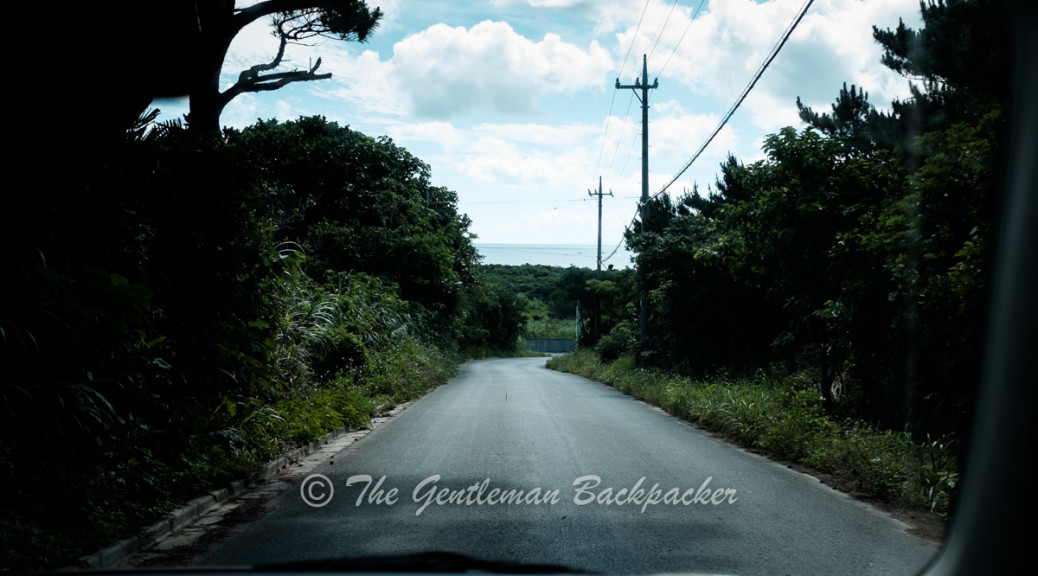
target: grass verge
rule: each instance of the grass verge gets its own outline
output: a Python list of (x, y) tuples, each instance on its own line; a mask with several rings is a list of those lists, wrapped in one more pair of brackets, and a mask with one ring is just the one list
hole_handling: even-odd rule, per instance
[(716, 377), (708, 380), (692, 380), (636, 367), (633, 357), (625, 357), (611, 363), (602, 363), (594, 352), (582, 349), (548, 361), (548, 367), (599, 381), (663, 409), (673, 415), (694, 423), (738, 444), (771, 457), (796, 463), (826, 478), (833, 487), (855, 496), (876, 499), (898, 507), (929, 512), (946, 521), (950, 515), (960, 471), (958, 459), (949, 441), (913, 438), (909, 433), (881, 430), (859, 421), (833, 421), (823, 413), (821, 398), (814, 386), (798, 375), (782, 376), (760, 373), (751, 378)]
[[(7, 569), (19, 573), (50, 571), (77, 564), (78, 559), (149, 526), (180, 504), (235, 480), (248, 477), (276, 456), (342, 427), (365, 427), (372, 418), (404, 402), (414, 400), (457, 374), (459, 357), (415, 338), (403, 337), (385, 344), (362, 373), (343, 373), (325, 381), (314, 380), (291, 389), (276, 400), (264, 402), (257, 398), (227, 399), (228, 425), (178, 444), (177, 452), (161, 453), (146, 447), (147, 430), (113, 448), (104, 461), (84, 473), (71, 468), (53, 471), (50, 481), (64, 491), (51, 490), (49, 508), (57, 512), (42, 520), (26, 518), (5, 505), (0, 511), (0, 573)], [(48, 495), (49, 484), (37, 490)], [(13, 499), (26, 494), (4, 495)]]

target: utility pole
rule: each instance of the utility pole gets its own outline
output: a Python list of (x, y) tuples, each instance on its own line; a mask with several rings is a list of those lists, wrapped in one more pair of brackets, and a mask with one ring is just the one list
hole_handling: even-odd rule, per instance
[[(597, 271), (601, 273), (602, 265), (602, 199), (603, 195), (602, 184), (602, 178), (600, 175), (598, 190), (597, 194), (588, 189), (589, 196), (598, 196), (598, 232), (597, 255)], [(597, 297), (593, 300), (591, 312), (592, 334), (592, 343), (597, 343), (600, 336), (601, 305)], [(612, 190), (608, 195), (612, 196)]]
[[(601, 175), (597, 194), (588, 189), (588, 193), (590, 197), (598, 196), (598, 232), (597, 255), (597, 271), (601, 271), (602, 265), (602, 199), (603, 195), (602, 186), (602, 180)], [(613, 196), (612, 191), (607, 194)]]
[[(648, 90), (658, 88), (658, 77), (651, 86), (648, 82), (647, 67), (647, 56), (643, 54), (643, 70), (641, 79), (636, 79), (635, 85), (621, 85), (619, 78), (616, 80), (615, 89), (633, 89), (636, 96), (641, 90), (640, 100), (642, 104), (642, 188), (639, 208), (642, 230), (644, 232), (646, 208), (649, 199), (648, 186)], [(640, 293), (640, 341), (644, 343), (646, 336), (647, 310), (647, 294), (643, 284)]]

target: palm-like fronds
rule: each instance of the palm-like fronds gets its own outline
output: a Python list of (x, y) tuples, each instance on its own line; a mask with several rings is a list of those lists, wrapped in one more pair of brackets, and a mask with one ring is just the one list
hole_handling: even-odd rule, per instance
[(136, 143), (152, 143), (168, 138), (175, 133), (183, 132), (185, 128), (184, 122), (180, 119), (171, 119), (160, 122), (156, 122), (160, 112), (158, 108), (151, 108), (141, 113), (127, 132), (128, 139)]

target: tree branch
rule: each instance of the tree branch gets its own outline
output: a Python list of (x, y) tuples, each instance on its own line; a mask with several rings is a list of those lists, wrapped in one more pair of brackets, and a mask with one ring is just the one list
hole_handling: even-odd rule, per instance
[(316, 72), (322, 62), (321, 57), (307, 70), (297, 70), (272, 74), (261, 75), (261, 72), (273, 69), (280, 65), (287, 40), (282, 37), (277, 55), (271, 63), (256, 65), (241, 73), (238, 82), (219, 95), (224, 105), (240, 94), (250, 92), (273, 91), (294, 82), (309, 81), (328, 79), (332, 77), (332, 73), (324, 73), (320, 74)]
[(273, 60), (267, 64), (258, 64), (253, 66), (248, 69), (241, 72), (239, 76), (238, 84), (247, 83), (256, 79), (261, 72), (275, 69), (281, 64), (287, 43), (287, 39), (283, 35), (280, 39), (278, 52)]
[(233, 26), (236, 30), (240, 30), (255, 21), (263, 17), (281, 13), (291, 12), (311, 8), (326, 8), (336, 3), (334, 0), (267, 0), (245, 8), (237, 9), (233, 18)]
[[(267, 0), (245, 8), (236, 9), (231, 24), (236, 33), (258, 19), (267, 16), (283, 15), (282, 23), (300, 18), (305, 22), (298, 27), (308, 30), (311, 36), (336, 33), (335, 27), (330, 20), (326, 20), (321, 16), (326, 13), (336, 12), (336, 8), (348, 10), (352, 8), (360, 13), (367, 15), (369, 11), (363, 1), (359, 1), (360, 7), (348, 5), (348, 0)], [(368, 32), (375, 27), (382, 14), (379, 8), (370, 13), (370, 18), (366, 25), (362, 24), (363, 31), (352, 30), (357, 40), (363, 41)], [(346, 35), (342, 35), (344, 40)]]

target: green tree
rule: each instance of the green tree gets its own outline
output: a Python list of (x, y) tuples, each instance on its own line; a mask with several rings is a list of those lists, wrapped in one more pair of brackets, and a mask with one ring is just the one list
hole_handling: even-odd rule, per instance
[(929, 423), (932, 428), (962, 432), (967, 428), (974, 383), (978, 379), (983, 338), (997, 194), (1002, 182), (997, 169), (1005, 118), (995, 109), (975, 125), (961, 123), (927, 134), (919, 140), (926, 158), (921, 167), (907, 178), (907, 192), (886, 205), (871, 232), (862, 237), (868, 251), (884, 255), (883, 268), (892, 283), (888, 298), (899, 305), (890, 325), (902, 350), (900, 363), (890, 363), (886, 376), (889, 381), (905, 383), (900, 408), (904, 419)]
[(796, 103), (802, 120), (830, 136), (863, 135), (868, 137), (868, 121), (875, 112), (875, 107), (868, 103), (868, 95), (862, 90), (858, 90), (853, 84), (849, 91), (845, 82), (836, 101), (832, 106), (832, 114), (817, 114), (811, 108), (804, 105), (798, 96)]
[(679, 199), (675, 205), (666, 200), (656, 206), (657, 211), (668, 210), (667, 225), (656, 234), (639, 234), (631, 238), (633, 244), (639, 246), (643, 277), (651, 288), (648, 292), (651, 313), (647, 321), (648, 337), (639, 350), (643, 361), (686, 373), (699, 374), (723, 367), (734, 371), (764, 365), (770, 357), (768, 345), (775, 336), (775, 313), (769, 310), (761, 289), (733, 274), (729, 269), (731, 254), (721, 257), (724, 250), (719, 244), (732, 239), (729, 233), (724, 241), (718, 219), (729, 201), (716, 193), (705, 199), (695, 191)]
[(917, 136), (964, 121), (975, 124), (993, 107), (1005, 108), (1008, 103), (1011, 51), (1003, 3), (993, 0), (924, 0), (919, 3), (923, 27), (917, 30), (906, 27), (902, 20), (895, 30), (873, 27), (873, 36), (884, 49), (882, 63), (910, 80), (911, 97), (906, 100), (896, 100), (892, 103), (893, 113), (880, 115), (878, 121), (886, 125), (888, 132), (896, 134), (900, 147), (911, 149)]
[(464, 285), (472, 281), (478, 259), (468, 231), (470, 220), (457, 212), (457, 196), (453, 191), (431, 185), (430, 167), (387, 138), (372, 138), (316, 116), (288, 122), (264, 121), (243, 130), (228, 132), (228, 142), (248, 153), (250, 169), (262, 180), (267, 200), (267, 216), (277, 223), (279, 240), (299, 243), (307, 254), (307, 271), (319, 282), (325, 282), (331, 275), (356, 271), (377, 276), (400, 286), (401, 298), (420, 306), (447, 330)]
[(761, 329), (752, 336), (773, 341), (772, 350), (790, 365), (817, 374), (816, 382), (828, 408), (892, 426), (938, 433), (965, 431), (979, 361), (996, 195), (1002, 184), (998, 166), (1009, 59), (997, 6), (988, 0), (950, 0), (922, 2), (923, 29), (873, 30), (884, 51), (883, 64), (912, 79), (912, 98), (894, 103), (891, 112), (877, 112), (862, 89), (844, 84), (830, 113), (818, 113), (796, 101), (806, 129), (785, 128), (765, 140), (766, 159), (745, 166), (732, 156), (721, 166), (722, 178), (706, 197), (694, 193), (675, 204), (662, 197), (648, 205), (644, 232), (637, 226), (628, 233), (629, 244), (638, 254), (638, 274), (651, 299), (650, 338), (640, 352), (667, 367), (697, 372), (710, 364), (704, 358), (721, 358), (728, 369), (739, 365), (741, 356), (716, 348), (723, 335), (740, 333), (711, 311), (722, 310), (733, 317), (749, 308)]
[(462, 348), (488, 347), (494, 350), (510, 351), (515, 350), (526, 323), (518, 294), (498, 286), (480, 281), (466, 286), (455, 322), (455, 332), (458, 345)]

